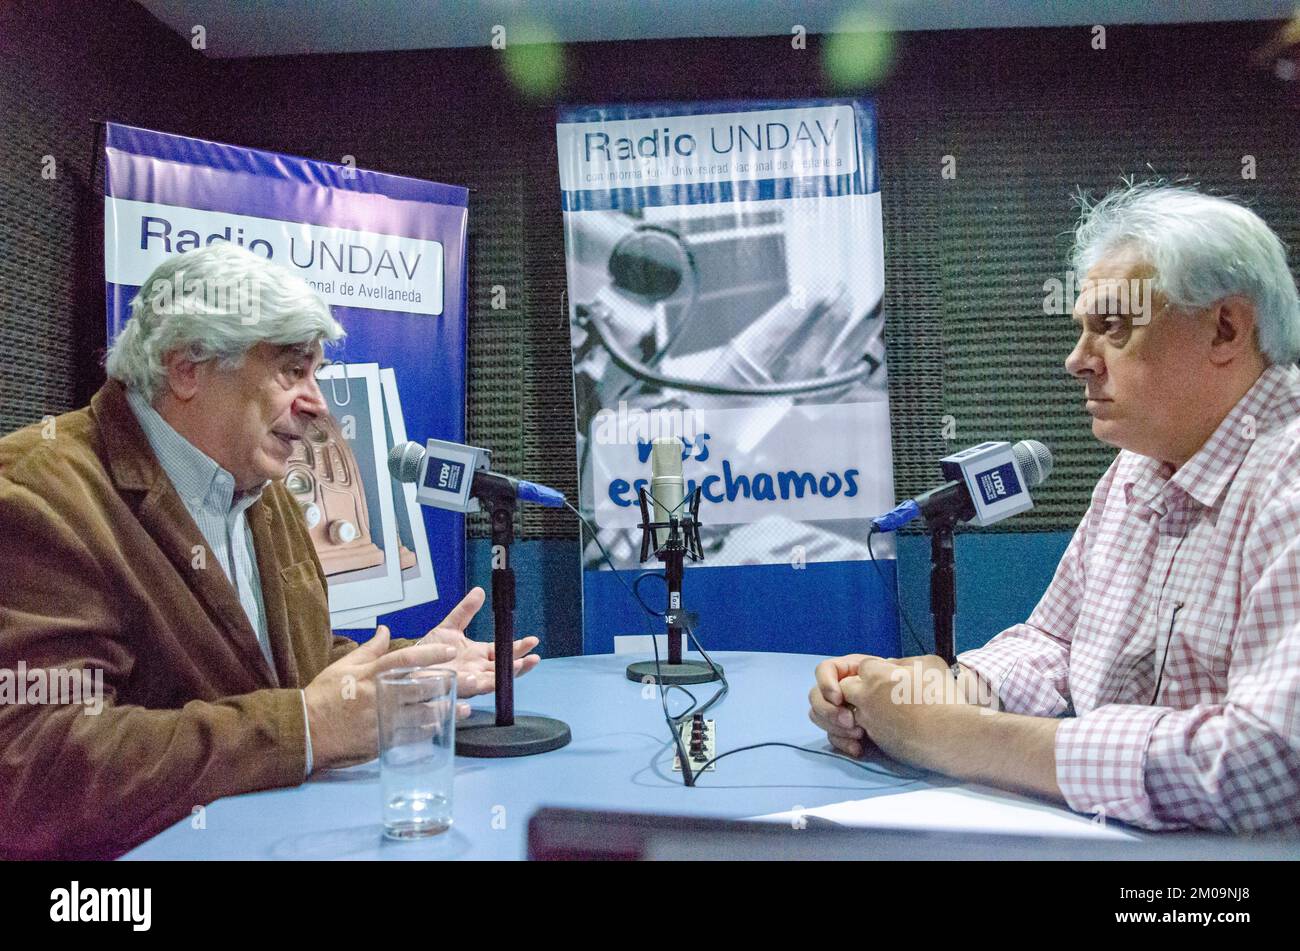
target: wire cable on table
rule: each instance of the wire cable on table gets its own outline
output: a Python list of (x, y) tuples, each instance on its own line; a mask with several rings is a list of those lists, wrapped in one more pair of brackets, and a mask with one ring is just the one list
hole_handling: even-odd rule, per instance
[(828, 757), (849, 763), (867, 772), (897, 779), (904, 779), (910, 782), (920, 781), (926, 778), (926, 774), (909, 770), (906, 774), (879, 767), (872, 763), (863, 762), (839, 753), (813, 749), (786, 742), (776, 741), (768, 741), (736, 748), (717, 755), (698, 767), (697, 774), (702, 772), (710, 765), (732, 754), (768, 747), (783, 747), (806, 753)]
[[(698, 777), (707, 767), (732, 754), (768, 747), (783, 747), (806, 753), (842, 760), (872, 774), (914, 782), (924, 778), (924, 774), (896, 772), (837, 753), (812, 749), (781, 741), (770, 741), (741, 747), (716, 755), (696, 769), (690, 767), (680, 738), (679, 725), (696, 710), (698, 702), (694, 695), (679, 685), (668, 685), (669, 689), (676, 688), (687, 694), (693, 703), (683, 713), (673, 718), (667, 706), (667, 693), (660, 677), (658, 686), (665, 719), (670, 730), (683, 771), (685, 786), (695, 787)], [(656, 571), (643, 572), (630, 586), (615, 566), (608, 552), (600, 541), (593, 527), (577, 508), (566, 500), (566, 505), (588, 530), (610, 569), (648, 617), (662, 618), (663, 614), (650, 609), (641, 598), (635, 587), (648, 576), (664, 577)], [(718, 690), (697, 712), (703, 713), (722, 700), (729, 692), (729, 681), (701, 645), (691, 624), (685, 622), (684, 627), (690, 642), (701, 655), (721, 684)], [(655, 656), (656, 670), (660, 670), (660, 658), (657, 645), (657, 638), (652, 629), (651, 641)], [(925, 650), (904, 615), (902, 615), (914, 640)], [(869, 532), (868, 548), (874, 565), (875, 559), (870, 544), (871, 536)], [(884, 582), (883, 572), (877, 563), (876, 568)]]
[[(667, 691), (663, 682), (661, 662), (657, 644), (657, 635), (651, 627), (650, 638), (654, 654), (657, 684), (665, 719), (683, 769), (683, 775), (687, 785), (693, 785), (693, 777), (677, 725), (694, 711), (699, 702), (692, 693), (679, 685), (667, 685), (668, 689), (676, 688), (686, 694), (691, 700), (691, 705), (675, 718), (670, 713), (667, 702)], [(650, 618), (659, 616), (643, 602), (616, 567), (593, 527), (577, 508), (566, 500), (565, 504), (588, 530), (610, 569), (633, 598)]]

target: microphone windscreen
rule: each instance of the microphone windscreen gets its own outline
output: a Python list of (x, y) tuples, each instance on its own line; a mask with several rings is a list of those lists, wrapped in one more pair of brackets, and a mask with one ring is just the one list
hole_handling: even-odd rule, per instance
[(415, 442), (406, 442), (393, 446), (388, 456), (388, 468), (393, 479), (405, 483), (414, 483), (418, 481), (420, 465), (425, 454), (424, 448)]
[(1013, 447), (1013, 454), (1026, 480), (1028, 489), (1044, 483), (1051, 473), (1053, 465), (1052, 453), (1043, 443), (1032, 439), (1019, 441)]

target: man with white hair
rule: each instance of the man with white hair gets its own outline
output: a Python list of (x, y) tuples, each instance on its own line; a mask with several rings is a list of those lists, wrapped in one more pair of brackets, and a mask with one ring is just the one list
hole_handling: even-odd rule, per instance
[[(1128, 184), (1082, 212), (1072, 264), (1087, 279), (1074, 311), (1080, 337), (1064, 365), (1082, 385), (1094, 436), (1121, 449), (1099, 484), (1051, 583), (1031, 616), (960, 657), (952, 673), (937, 656), (891, 661), (858, 654), (819, 664), (809, 714), (837, 749), (858, 757), (873, 743), (902, 761), (968, 780), (1048, 797), (1072, 808), (1156, 830), (1189, 827), (1240, 832), (1300, 829), (1300, 370), (1300, 305), (1281, 241), (1257, 215), (1236, 203), (1185, 187)], [(1147, 300), (1142, 308), (1110, 306), (1118, 300)]]
[[(380, 671), (398, 666), (444, 664), (457, 671), (460, 696), (484, 693), (494, 684), (494, 650), (463, 635), (484, 597), (477, 587), (420, 641), (392, 642), (384, 626), (364, 646), (330, 633), (326, 580), (298, 506), (282, 482), (294, 446), (314, 419), (329, 412), (316, 380), (325, 344), (344, 336), (321, 297), (291, 271), (225, 242), (169, 258), (148, 278), (107, 358), (108, 381), (87, 407), (0, 438), (0, 670), (95, 672), (105, 694), (95, 708), (41, 700), (0, 702), (0, 857), (115, 857), (221, 796), (299, 783), (313, 771), (368, 760), (376, 754), (374, 679)], [(514, 669), (522, 674), (537, 664), (535, 637), (515, 642)]]

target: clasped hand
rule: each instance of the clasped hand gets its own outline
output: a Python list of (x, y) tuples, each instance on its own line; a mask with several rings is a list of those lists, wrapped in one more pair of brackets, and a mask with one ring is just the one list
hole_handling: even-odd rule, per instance
[(816, 681), (809, 695), (811, 721), (826, 732), (831, 746), (851, 757), (863, 757), (872, 744), (900, 761), (924, 766), (929, 733), (952, 707), (967, 705), (968, 699), (953, 679), (947, 663), (934, 654), (892, 660), (864, 654), (851, 654), (821, 662), (816, 669)]

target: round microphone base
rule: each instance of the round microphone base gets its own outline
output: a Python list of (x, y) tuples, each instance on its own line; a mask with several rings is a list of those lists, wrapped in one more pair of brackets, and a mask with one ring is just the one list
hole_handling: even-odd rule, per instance
[(538, 716), (516, 716), (512, 725), (498, 726), (493, 711), (476, 711), (467, 719), (456, 724), (456, 753), (463, 756), (487, 758), (521, 757), (552, 751), (566, 746), (572, 739), (568, 725), (557, 719)]
[(718, 680), (724, 668), (715, 663), (716, 673), (707, 663), (694, 661), (684, 661), (678, 664), (660, 663), (651, 660), (632, 663), (626, 669), (626, 675), (629, 680), (640, 683), (656, 683), (661, 682), (665, 685), (684, 685), (708, 683)]

